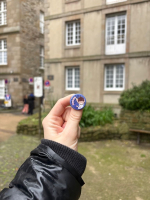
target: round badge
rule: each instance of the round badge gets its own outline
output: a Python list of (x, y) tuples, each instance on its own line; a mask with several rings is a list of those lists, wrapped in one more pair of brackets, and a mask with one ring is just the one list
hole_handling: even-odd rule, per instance
[(76, 110), (80, 110), (84, 108), (86, 104), (86, 99), (83, 95), (79, 94), (75, 94), (75, 95), (71, 97), (70, 102), (71, 107)]

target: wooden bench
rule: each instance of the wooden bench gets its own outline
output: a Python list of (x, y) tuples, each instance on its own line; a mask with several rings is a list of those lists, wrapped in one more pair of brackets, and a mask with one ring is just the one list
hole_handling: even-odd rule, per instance
[(150, 134), (150, 131), (143, 130), (133, 129), (129, 129), (129, 131), (137, 133), (137, 144), (140, 144), (140, 135), (141, 133)]

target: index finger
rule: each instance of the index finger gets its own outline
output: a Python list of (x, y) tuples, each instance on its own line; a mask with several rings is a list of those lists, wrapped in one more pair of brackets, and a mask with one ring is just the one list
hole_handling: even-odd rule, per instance
[(70, 100), (73, 95), (73, 94), (70, 95), (65, 97), (58, 100), (54, 107), (52, 109), (49, 114), (53, 116), (61, 116), (64, 112), (66, 107), (70, 105)]

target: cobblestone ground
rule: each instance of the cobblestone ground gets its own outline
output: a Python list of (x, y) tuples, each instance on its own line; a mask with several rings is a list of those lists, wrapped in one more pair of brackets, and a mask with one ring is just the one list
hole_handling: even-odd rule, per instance
[(4, 142), (0, 142), (0, 192), (4, 187), (8, 187), (8, 185), (10, 182), (14, 177), (17, 171), (20, 166), (26, 159), (29, 155), (31, 150), (32, 150), (40, 143), (39, 139), (33, 137), (25, 136), (21, 136), (15, 135), (11, 137), (6, 141)]
[(19, 113), (0, 113), (0, 142), (4, 141), (6, 140), (14, 134), (15, 134), (17, 125), (20, 120), (21, 122), (21, 120), (26, 118), (28, 116), (23, 115)]

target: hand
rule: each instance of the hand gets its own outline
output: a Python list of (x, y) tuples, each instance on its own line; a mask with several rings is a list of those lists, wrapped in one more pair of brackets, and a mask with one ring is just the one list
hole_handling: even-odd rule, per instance
[(48, 115), (45, 117), (42, 124), (43, 124), (44, 132), (44, 138), (50, 140), (52, 140), (59, 143), (64, 145), (77, 151), (78, 143), (78, 139), (80, 136), (80, 130), (79, 123), (81, 119), (82, 115), (82, 110), (80, 110), (78, 111), (69, 106), (70, 104), (70, 100), (73, 95), (70, 95), (64, 98), (60, 99), (59, 99)]

